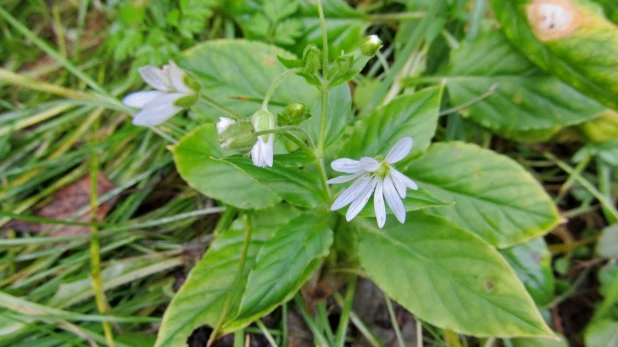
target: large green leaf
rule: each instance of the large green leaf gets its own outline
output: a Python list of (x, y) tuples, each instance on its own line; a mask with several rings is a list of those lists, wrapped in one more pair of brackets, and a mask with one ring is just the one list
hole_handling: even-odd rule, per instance
[(407, 136), (412, 137), (414, 141), (414, 146), (408, 158), (420, 155), (428, 148), (436, 129), (443, 87), (432, 87), (415, 93), (399, 96), (386, 105), (378, 109), (357, 123), (347, 143), (343, 146), (339, 157), (358, 159), (364, 156), (373, 157), (379, 155), (386, 155), (392, 146), (400, 139)]
[(556, 127), (580, 123), (595, 117), (605, 110), (604, 106), (580, 93), (561, 81), (541, 71), (511, 45), (501, 32), (491, 32), (472, 42), (466, 40), (458, 49), (453, 51), (448, 69), (446, 73), (449, 95), (454, 104), (463, 104), (481, 96), (497, 84), (491, 95), (467, 108), (462, 113), (480, 124), (508, 135), (508, 131), (548, 130)]
[(416, 181), (419, 186), (438, 198), (446, 202), (456, 202), (452, 207), (426, 209), (429, 213), (445, 217), (462, 227), (475, 233), (490, 243), (499, 247), (507, 247), (542, 235), (557, 225), (560, 220), (557, 209), (550, 198), (536, 180), (518, 164), (509, 158), (471, 144), (454, 142), (434, 144), (422, 157), (410, 162), (406, 175)]
[[(352, 101), (350, 89), (346, 83), (333, 88), (329, 92), (327, 106), (326, 133), (325, 144), (328, 146), (339, 140), (342, 133), (349, 120), (352, 109)], [(315, 103), (311, 112), (312, 116), (301, 125), (309, 132), (313, 139), (318, 139), (320, 134), (321, 110), (321, 100)]]
[[(447, 203), (436, 198), (421, 188), (417, 190), (407, 190), (406, 194), (406, 198), (402, 200), (406, 211), (413, 211), (431, 207), (447, 206), (451, 203)], [(362, 217), (375, 217), (375, 211), (373, 201), (373, 197), (358, 215)], [(345, 215), (345, 209), (340, 209), (337, 211)], [(387, 209), (387, 214), (391, 214), (393, 213), (391, 209)]]
[(281, 205), (276, 208), (265, 210), (255, 214), (251, 224), (249, 243), (244, 243), (246, 230), (249, 226), (245, 221), (237, 220), (230, 229), (217, 236), (204, 256), (200, 261), (191, 271), (185, 282), (173, 299), (165, 312), (159, 333), (156, 346), (184, 346), (186, 340), (195, 328), (206, 323), (212, 327), (221, 327), (232, 320), (237, 313), (240, 302), (249, 273), (262, 246), (272, 235), (276, 229), (285, 224), (298, 214), (292, 208)]
[(609, 320), (599, 320), (601, 321), (594, 322), (587, 327), (584, 335), (585, 341), (587, 347), (615, 347), (618, 343), (618, 322)]
[(614, 109), (618, 109), (618, 35), (618, 27), (606, 19), (598, 5), (589, 0), (490, 0), (495, 14), (510, 41), (539, 66), (589, 96)]
[(544, 306), (550, 303), (554, 294), (555, 286), (555, 281), (551, 264), (551, 255), (543, 238), (537, 238), (525, 243), (501, 250), (501, 252), (510, 264), (538, 306)]
[[(175, 60), (179, 66), (196, 78), (202, 88), (201, 92), (207, 95), (218, 102), (246, 116), (253, 114), (260, 106), (262, 100), (272, 83), (286, 69), (278, 60), (276, 56), (293, 57), (293, 55), (277, 47), (257, 42), (238, 40), (214, 40), (198, 45), (184, 52)], [(318, 92), (316, 88), (307, 84), (304, 79), (298, 76), (291, 76), (282, 82), (275, 92), (271, 100), (271, 109), (276, 112), (289, 103), (295, 101), (301, 102), (311, 107), (317, 96)], [(214, 121), (225, 115), (201, 101), (191, 109), (207, 119)]]
[(227, 157), (234, 153), (221, 149), (218, 143), (218, 135), (214, 124), (206, 124), (195, 129), (181, 140), (173, 149), (174, 158), (178, 171), (185, 181), (202, 193), (232, 206), (244, 209), (258, 209), (271, 206), (283, 200), (302, 207), (313, 207), (323, 200), (318, 190), (319, 182), (315, 175), (301, 169), (293, 167), (287, 167), (276, 162), (272, 168), (260, 168), (253, 165), (250, 159), (237, 156)]
[(532, 300), (508, 264), (493, 247), (476, 236), (442, 218), (428, 215), (419, 211), (408, 213), (405, 225), (391, 219), (382, 230), (369, 221), (361, 219), (360, 242), (360, 254), (361, 263), (372, 280), (390, 296), (421, 319), (439, 327), (452, 329), (460, 333), (478, 336), (524, 336), (551, 337), (552, 333), (543, 321)]
[(333, 234), (328, 225), (328, 219), (325, 214), (306, 213), (292, 220), (278, 229), (271, 239), (266, 242), (258, 254), (256, 262), (250, 273), (238, 315), (232, 325), (236, 326), (245, 324), (270, 312), (278, 306), (291, 298), (319, 267), (322, 260), (328, 253), (333, 240)]

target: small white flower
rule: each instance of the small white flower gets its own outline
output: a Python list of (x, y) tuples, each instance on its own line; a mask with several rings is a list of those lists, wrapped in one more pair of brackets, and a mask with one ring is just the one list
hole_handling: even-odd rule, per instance
[(225, 117), (220, 117), (219, 120), (220, 121), (216, 123), (216, 128), (218, 132), (218, 134), (221, 134), (226, 130), (233, 124), (236, 122), (232, 119)]
[(369, 157), (363, 157), (358, 161), (345, 158), (334, 160), (330, 166), (336, 171), (351, 174), (344, 176), (339, 176), (328, 181), (329, 184), (337, 184), (354, 181), (335, 201), (331, 207), (333, 211), (350, 205), (346, 215), (346, 220), (349, 221), (356, 217), (368, 202), (372, 194), (374, 195), (374, 208), (378, 226), (382, 229), (386, 220), (386, 211), (384, 199), (400, 223), (405, 223), (406, 211), (402, 201), (406, 196), (407, 189), (418, 189), (417, 184), (409, 178), (395, 169), (392, 165), (406, 157), (412, 149), (413, 139), (406, 136), (395, 144), (384, 159), (379, 161)]
[[(275, 134), (268, 134), (266, 135), (260, 135), (251, 150), (251, 157), (254, 165), (260, 167), (272, 167), (273, 165), (274, 147), (273, 149)], [(266, 109), (260, 109), (253, 115), (251, 120), (254, 125), (256, 132), (272, 129), (276, 127), (276, 117)]]
[(195, 91), (185, 84), (185, 72), (178, 67), (173, 61), (169, 61), (169, 65), (165, 65), (162, 69), (152, 66), (146, 66), (139, 69), (139, 72), (143, 80), (156, 90), (135, 92), (128, 95), (123, 99), (123, 103), (129, 106), (143, 109), (133, 117), (133, 124), (140, 126), (146, 126), (151, 127), (161, 124), (182, 110), (184, 107), (176, 105), (176, 101), (184, 97), (196, 95)]

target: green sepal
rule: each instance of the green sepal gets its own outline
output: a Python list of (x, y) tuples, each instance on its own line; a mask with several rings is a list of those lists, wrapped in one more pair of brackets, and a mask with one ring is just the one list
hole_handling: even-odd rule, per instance
[(184, 96), (174, 101), (174, 105), (177, 106), (184, 108), (188, 108), (196, 104), (198, 100), (198, 95), (196, 94), (192, 94), (194, 95), (190, 95)]

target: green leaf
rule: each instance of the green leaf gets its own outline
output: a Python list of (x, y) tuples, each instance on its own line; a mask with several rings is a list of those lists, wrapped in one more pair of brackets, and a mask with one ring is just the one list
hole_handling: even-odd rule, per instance
[(403, 137), (409, 136), (413, 138), (414, 145), (408, 158), (418, 156), (428, 148), (436, 129), (443, 87), (432, 87), (415, 93), (399, 96), (386, 105), (372, 112), (368, 117), (357, 122), (349, 139), (343, 147), (339, 157), (358, 159), (364, 156), (386, 155), (392, 146)]
[[(407, 190), (406, 198), (402, 200), (406, 211), (413, 211), (431, 207), (447, 206), (449, 203), (444, 202), (436, 198), (421, 188), (417, 190)], [(375, 217), (375, 212), (373, 202), (373, 201), (368, 202), (364, 209), (358, 215), (362, 217)], [(345, 215), (345, 209), (340, 209), (339, 212)], [(391, 210), (387, 208), (387, 214), (392, 214)]]
[(552, 333), (543, 321), (532, 300), (508, 264), (493, 247), (474, 235), (442, 218), (428, 215), (419, 211), (408, 213), (405, 225), (390, 219), (382, 230), (371, 222), (361, 219), (360, 242), (360, 254), (361, 263), (369, 276), (384, 291), (420, 319), (438, 327), (451, 329), (459, 333), (477, 336), (488, 336), (511, 337), (516, 336), (553, 337)]
[(412, 161), (405, 174), (412, 179), (422, 188), (443, 201), (456, 203), (453, 207), (443, 208), (427, 208), (428, 213), (445, 217), (461, 227), (473, 232), (492, 244), (501, 248), (511, 246), (542, 235), (553, 228), (561, 221), (556, 207), (543, 188), (532, 176), (513, 160), (507, 157), (471, 144), (453, 142), (434, 144), (422, 157)]
[(609, 320), (603, 320), (594, 322), (587, 327), (584, 335), (585, 343), (586, 347), (612, 347), (618, 345), (618, 322)]
[(601, 231), (601, 235), (597, 243), (596, 251), (600, 256), (608, 258), (618, 258), (618, 224), (614, 224), (605, 228)]
[(552, 257), (543, 238), (537, 238), (525, 243), (504, 249), (500, 251), (509, 263), (532, 297), (538, 306), (544, 306), (550, 303), (554, 294), (555, 286), (555, 281), (551, 264)]
[[(618, 111), (618, 69), (614, 68), (618, 65), (618, 27), (606, 19), (598, 5), (588, 0), (569, 1), (559, 0), (515, 0), (511, 1), (491, 0), (495, 15), (506, 35), (515, 46), (537, 65), (589, 96)], [(554, 15), (544, 14), (540, 10), (548, 11), (548, 4), (554, 7)], [(547, 20), (548, 15), (553, 19)]]
[(292, 220), (287, 224), (279, 228), (270, 240), (264, 244), (250, 273), (238, 315), (231, 325), (236, 326), (244, 325), (256, 319), (269, 313), (280, 305), (291, 299), (294, 295), (319, 267), (322, 260), (328, 253), (333, 240), (333, 234), (328, 225), (328, 217), (324, 214), (306, 213)]
[[(175, 60), (179, 66), (192, 75), (202, 86), (201, 92), (209, 96), (218, 102), (244, 115), (249, 116), (255, 112), (260, 106), (264, 96), (274, 80), (287, 69), (277, 60), (277, 55), (288, 58), (294, 58), (292, 54), (276, 47), (257, 42), (240, 40), (213, 40), (196, 46), (184, 52)], [(283, 81), (274, 93), (269, 107), (273, 113), (279, 112), (288, 104), (294, 101), (303, 103), (310, 108), (317, 97), (317, 89), (307, 84), (301, 76), (291, 76)], [(225, 115), (201, 101), (191, 109), (212, 121), (217, 121), (220, 116)]]
[[(275, 208), (258, 212), (253, 218), (249, 241), (243, 254), (245, 231), (248, 226), (243, 220), (237, 220), (230, 229), (217, 236), (200, 262), (192, 269), (183, 285), (173, 299), (165, 312), (157, 340), (156, 346), (184, 346), (186, 340), (195, 328), (206, 323), (212, 327), (221, 326), (231, 321), (238, 311), (241, 297), (250, 271), (253, 267), (258, 253), (262, 246), (272, 235), (276, 229), (285, 224), (297, 215), (296, 211), (288, 206), (281, 205)], [(244, 262), (240, 260), (244, 253)], [(225, 328), (221, 333), (226, 332)]]
[(224, 151), (218, 144), (218, 134), (214, 124), (205, 124), (195, 129), (184, 137), (173, 149), (174, 158), (178, 171), (183, 179), (195, 189), (208, 196), (238, 208), (245, 209), (259, 209), (269, 207), (283, 200), (302, 207), (314, 207), (322, 201), (321, 193), (317, 190), (319, 186), (319, 180), (314, 174), (294, 167), (287, 167), (276, 162), (271, 168), (260, 168), (253, 165), (250, 159), (237, 156), (228, 157), (234, 152)]
[(513, 347), (569, 347), (567, 340), (562, 336), (558, 336), (560, 340), (551, 339), (535, 338), (517, 338), (511, 340)]
[[(329, 92), (327, 106), (326, 131), (326, 138), (325, 143), (327, 147), (339, 140), (344, 129), (350, 117), (352, 110), (352, 100), (349, 85), (345, 84), (332, 88)], [(307, 130), (313, 139), (318, 139), (320, 134), (321, 110), (321, 100), (315, 103), (311, 111), (312, 117), (300, 125)]]
[(537, 68), (511, 45), (503, 34), (496, 32), (491, 32), (472, 42), (468, 41), (463, 42), (459, 49), (453, 51), (448, 69), (446, 73), (449, 96), (454, 104), (461, 105), (485, 94), (496, 84), (491, 95), (465, 109), (461, 113), (482, 125), (508, 136), (511, 131), (549, 130), (556, 127), (581, 123), (594, 118), (605, 110), (604, 106), (580, 93), (556, 78), (548, 75)]

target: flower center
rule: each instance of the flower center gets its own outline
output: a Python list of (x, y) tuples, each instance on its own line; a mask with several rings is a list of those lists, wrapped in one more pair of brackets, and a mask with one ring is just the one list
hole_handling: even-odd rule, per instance
[(386, 177), (390, 170), (390, 166), (385, 162), (382, 162), (382, 163), (379, 169), (374, 172), (374, 176), (378, 176), (383, 179), (384, 178)]

